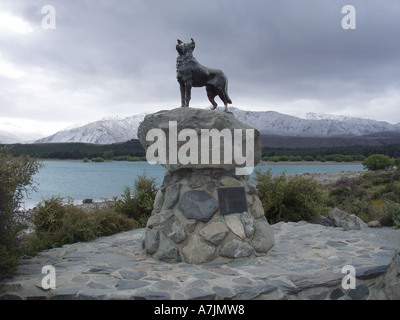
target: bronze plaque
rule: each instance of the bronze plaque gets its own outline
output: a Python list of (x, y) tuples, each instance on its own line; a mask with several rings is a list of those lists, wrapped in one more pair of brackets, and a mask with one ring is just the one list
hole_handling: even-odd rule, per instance
[(235, 213), (240, 213), (244, 212), (248, 210), (246, 197), (244, 187), (223, 187), (221, 188), (217, 188), (218, 197), (220, 214), (225, 215)]

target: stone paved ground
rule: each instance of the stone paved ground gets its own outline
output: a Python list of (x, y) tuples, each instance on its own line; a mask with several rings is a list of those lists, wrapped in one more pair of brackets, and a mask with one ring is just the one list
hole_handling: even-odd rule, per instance
[[(400, 299), (400, 268), (399, 243), (390, 243), (372, 233), (357, 231), (344, 231), (340, 228), (334, 228), (300, 222), (298, 223), (279, 223), (271, 226), (274, 231), (276, 244), (267, 256), (228, 262), (222, 261), (198, 265), (182, 263), (168, 264), (144, 255), (141, 244), (144, 230), (138, 229), (84, 243), (78, 243), (42, 252), (38, 257), (23, 261), (15, 278), (1, 282), (0, 286), (3, 299), (17, 298), (30, 299), (201, 299)], [(56, 273), (56, 289), (43, 290), (41, 286), (42, 279), (45, 275), (40, 272), (45, 264), (54, 266)], [(346, 265), (355, 266), (356, 276), (356, 289), (344, 290), (341, 284), (344, 275), (341, 268)]]

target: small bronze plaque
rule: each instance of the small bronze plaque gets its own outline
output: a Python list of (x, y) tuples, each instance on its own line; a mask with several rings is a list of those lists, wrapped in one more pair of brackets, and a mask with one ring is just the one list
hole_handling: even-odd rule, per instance
[(240, 213), (244, 212), (248, 210), (246, 197), (244, 187), (224, 187), (222, 188), (217, 188), (220, 214), (224, 215), (229, 214), (236, 213)]

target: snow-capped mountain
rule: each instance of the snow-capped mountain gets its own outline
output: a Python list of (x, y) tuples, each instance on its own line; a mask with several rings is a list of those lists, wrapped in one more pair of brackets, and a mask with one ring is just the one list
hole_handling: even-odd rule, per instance
[(0, 131), (0, 145), (1, 143), (5, 144), (18, 143), (22, 141), (17, 136), (4, 131)]
[(346, 116), (340, 115), (335, 115), (323, 113), (307, 112), (298, 112), (292, 115), (296, 116), (296, 117), (308, 120), (323, 120), (327, 119), (334, 120), (344, 120), (357, 119), (359, 118)]
[(26, 143), (31, 143), (38, 139), (38, 138), (42, 136), (36, 132), (26, 132), (18, 133), (10, 132), (6, 130), (0, 130), (0, 144), (5, 144)]
[(273, 111), (263, 111), (259, 112), (249, 111), (245, 111), (235, 108), (230, 108), (237, 119), (258, 129), (262, 134), (303, 137), (343, 137), (360, 136), (383, 132), (395, 131), (400, 132), (400, 124), (394, 125), (387, 122), (353, 117), (331, 115), (311, 113), (306, 113), (306, 118), (302, 118), (294, 116), (283, 114)]
[(46, 137), (36, 141), (36, 143), (76, 142), (99, 144), (109, 144), (127, 141), (133, 139), (137, 139), (137, 129), (141, 121), (144, 119), (145, 113), (144, 113), (124, 118), (112, 118), (104, 119), (75, 128), (62, 130), (48, 137)]
[[(340, 116), (333, 116), (321, 114), (310, 113), (304, 118), (284, 114), (273, 111), (247, 111), (232, 107), (229, 109), (237, 119), (245, 123), (258, 129), (261, 134), (268, 135), (288, 136), (297, 137), (352, 137), (387, 132), (400, 132), (400, 124), (394, 125), (386, 122), (352, 117)], [(137, 138), (137, 130), (140, 123), (144, 118), (146, 113), (130, 116), (131, 117), (105, 119), (84, 125), (73, 129), (60, 131), (53, 135), (36, 141), (38, 143), (71, 142), (79, 142), (101, 144), (108, 144), (126, 141)]]

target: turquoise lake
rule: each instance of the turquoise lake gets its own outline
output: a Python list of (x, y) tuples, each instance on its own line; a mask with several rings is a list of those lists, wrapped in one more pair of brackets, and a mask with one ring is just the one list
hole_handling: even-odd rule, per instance
[[(145, 172), (147, 177), (154, 177), (159, 187), (162, 183), (166, 169), (160, 165), (151, 165), (146, 162), (107, 162), (99, 163), (76, 161), (41, 161), (44, 165), (34, 177), (36, 192), (31, 191), (25, 201), (25, 208), (31, 208), (35, 206), (44, 199), (48, 199), (54, 196), (59, 196), (65, 199), (70, 198), (77, 203), (81, 203), (83, 199), (91, 198), (95, 201), (99, 201), (107, 199), (111, 199), (115, 196), (119, 196), (123, 193), (125, 186), (132, 187), (134, 182), (137, 177)], [(322, 165), (310, 164), (305, 165), (284, 165), (256, 166), (264, 170), (271, 168), (271, 172), (276, 176), (284, 172), (289, 175), (294, 174), (298, 174), (307, 172), (311, 173), (330, 172), (353, 171), (362, 171), (364, 167), (360, 164), (326, 164)]]

